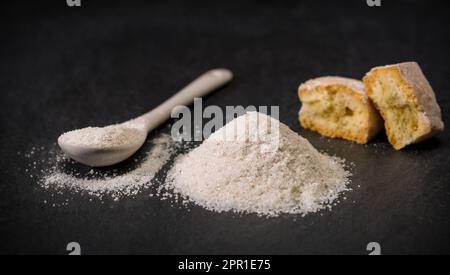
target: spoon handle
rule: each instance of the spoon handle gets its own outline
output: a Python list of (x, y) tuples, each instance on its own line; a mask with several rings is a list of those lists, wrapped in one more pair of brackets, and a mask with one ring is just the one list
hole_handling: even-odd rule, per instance
[(199, 98), (204, 96), (231, 81), (233, 77), (232, 72), (226, 69), (214, 69), (204, 73), (173, 96), (151, 111), (129, 122), (141, 124), (149, 132), (157, 127), (170, 118), (173, 109), (178, 106), (186, 106), (191, 104), (194, 100), (194, 98)]

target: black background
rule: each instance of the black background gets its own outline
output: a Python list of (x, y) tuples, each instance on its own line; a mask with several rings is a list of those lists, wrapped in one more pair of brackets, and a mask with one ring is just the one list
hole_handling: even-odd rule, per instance
[[(448, 29), (449, 17), (445, 1), (382, 1), (381, 8), (368, 8), (365, 0), (343, 1), (181, 1), (177, 2), (83, 1), (81, 8), (70, 8), (62, 0), (43, 3), (16, 1), (3, 2), (0, 11), (0, 116), (1, 120), (0, 151), (0, 253), (53, 253), (64, 254), (67, 242), (78, 241), (84, 254), (108, 253), (183, 254), (366, 254), (366, 244), (375, 240), (381, 244), (383, 253), (425, 254), (450, 252), (450, 166), (449, 130), (433, 139), (399, 152), (393, 151), (383, 134), (365, 147), (341, 140), (331, 140), (300, 128), (296, 117), (300, 106), (296, 93), (297, 86), (308, 78), (329, 74), (360, 78), (373, 66), (412, 60), (418, 61), (434, 87), (443, 112), (444, 122), (448, 123), (450, 62)], [(203, 100), (206, 105), (280, 105), (281, 121), (307, 138), (317, 148), (355, 163), (352, 191), (331, 212), (325, 211), (302, 218), (289, 216), (267, 219), (253, 215), (216, 214), (195, 206), (187, 208), (172, 207), (170, 202), (148, 197), (152, 190), (118, 202), (92, 200), (80, 194), (61, 194), (58, 200), (70, 199), (67, 206), (52, 207), (52, 192), (43, 190), (25, 170), (31, 160), (16, 153), (29, 151), (34, 146), (52, 147), (58, 135), (64, 131), (89, 125), (104, 125), (126, 120), (150, 110), (201, 73), (215, 67), (227, 67), (235, 73), (235, 79), (231, 84)], [(156, 132), (168, 131), (167, 125)]]

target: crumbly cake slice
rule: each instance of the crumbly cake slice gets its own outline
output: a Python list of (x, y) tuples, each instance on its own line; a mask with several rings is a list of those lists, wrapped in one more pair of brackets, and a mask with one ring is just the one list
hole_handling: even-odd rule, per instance
[(385, 121), (385, 126), (389, 141), (393, 145), (395, 149), (399, 150), (408, 145), (419, 142), (432, 136), (444, 130), (444, 124), (441, 117), (441, 110), (438, 104), (433, 90), (423, 73), (419, 65), (415, 62), (404, 63), (373, 68), (364, 78), (364, 82), (367, 88), (369, 96), (376, 107), (380, 112)]
[(299, 88), (298, 92), (302, 105), (299, 116), (300, 123), (305, 128), (310, 129), (326, 136), (344, 138), (358, 143), (365, 144), (378, 133), (379, 133), (383, 126), (381, 118), (368, 97), (363, 82), (358, 80), (340, 77), (332, 77), (328, 76), (310, 80), (302, 84)]

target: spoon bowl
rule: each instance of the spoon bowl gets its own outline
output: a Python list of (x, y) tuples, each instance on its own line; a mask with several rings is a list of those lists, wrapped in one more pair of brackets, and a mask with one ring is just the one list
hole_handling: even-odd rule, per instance
[(147, 135), (146, 131), (135, 128), (131, 128), (121, 127), (123, 137), (128, 137), (124, 142), (118, 143), (107, 143), (103, 144), (99, 143), (93, 143), (83, 139), (77, 139), (80, 135), (81, 131), (88, 132), (92, 136), (97, 135), (97, 139), (101, 139), (102, 136), (109, 136), (114, 138), (114, 136), (106, 130), (112, 126), (103, 128), (85, 128), (78, 130), (72, 131), (60, 136), (58, 140), (58, 144), (63, 151), (72, 159), (85, 165), (96, 167), (101, 167), (113, 165), (123, 161), (133, 155), (145, 142)]

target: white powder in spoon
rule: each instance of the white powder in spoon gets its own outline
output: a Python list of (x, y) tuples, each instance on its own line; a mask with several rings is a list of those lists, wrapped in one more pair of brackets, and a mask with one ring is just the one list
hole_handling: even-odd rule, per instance
[[(340, 193), (347, 190), (350, 174), (345, 168), (342, 160), (318, 152), (309, 142), (280, 122), (268, 116), (255, 112), (250, 112), (232, 121), (214, 133), (197, 148), (185, 155), (178, 158), (169, 174), (165, 189), (170, 190), (184, 198), (185, 202), (189, 201), (216, 212), (229, 211), (255, 213), (265, 216), (276, 216), (282, 213), (297, 214), (303, 215), (320, 210), (331, 205), (338, 197)], [(269, 132), (265, 130), (279, 123), (279, 132)], [(161, 191), (164, 196), (171, 196), (170, 192), (165, 193)]]
[(124, 126), (124, 125), (119, 124), (105, 127), (88, 127), (71, 131), (65, 133), (59, 137), (59, 141), (67, 144), (83, 146), (87, 146), (99, 148), (107, 148), (124, 145), (125, 144), (134, 143), (138, 142), (141, 138), (141, 133), (136, 129)]

